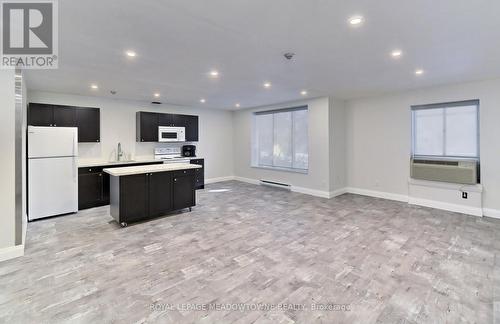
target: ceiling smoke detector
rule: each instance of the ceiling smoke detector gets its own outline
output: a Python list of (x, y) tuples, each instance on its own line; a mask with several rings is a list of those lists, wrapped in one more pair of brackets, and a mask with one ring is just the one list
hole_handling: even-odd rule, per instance
[(287, 60), (290, 60), (294, 57), (295, 53), (287, 52), (289, 53), (285, 53), (284, 56)]
[(113, 95), (116, 95), (117, 91), (113, 90), (112, 90), (109, 92)]

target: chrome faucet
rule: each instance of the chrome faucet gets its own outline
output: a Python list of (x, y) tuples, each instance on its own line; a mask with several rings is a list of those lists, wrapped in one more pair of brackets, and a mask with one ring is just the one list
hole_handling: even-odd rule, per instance
[(121, 147), (121, 143), (118, 143), (117, 156), (117, 161), (121, 161), (121, 157), (122, 158), (124, 154)]

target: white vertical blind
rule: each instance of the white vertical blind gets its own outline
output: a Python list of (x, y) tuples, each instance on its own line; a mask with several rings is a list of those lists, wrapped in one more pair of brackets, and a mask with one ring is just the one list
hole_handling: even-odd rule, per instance
[(426, 109), (424, 110), (419, 110), (414, 112), (415, 141), (414, 152), (417, 155), (444, 155), (444, 131), (443, 127), (444, 123), (444, 109)]
[(412, 136), (413, 146), (413, 155), (420, 156), (451, 157), (456, 157), (479, 158), (479, 101), (468, 101), (461, 103), (450, 103), (421, 106), (412, 107), (412, 112), (413, 132)]
[(269, 114), (270, 115), (260, 115), (256, 116), (257, 122), (258, 127), (256, 128), (257, 132), (258, 146), (258, 160), (261, 165), (269, 166), (273, 166), (273, 145), (274, 141), (273, 122), (273, 115)]
[(273, 148), (274, 157), (273, 166), (287, 168), (292, 168), (292, 112), (282, 112), (274, 114), (274, 150)]
[(254, 113), (252, 153), (252, 165), (256, 166), (273, 167), (283, 169), (289, 169), (308, 170), (308, 114), (307, 107), (301, 107), (274, 111)]
[(477, 125), (477, 106), (465, 106), (461, 107), (450, 108), (446, 110), (446, 123), (445, 127), (446, 133), (446, 148), (445, 155), (452, 156), (466, 156), (473, 157), (477, 156), (478, 145), (477, 136), (478, 132)]
[(294, 149), (293, 164), (293, 168), (308, 170), (308, 110), (300, 110), (293, 113), (293, 145)]

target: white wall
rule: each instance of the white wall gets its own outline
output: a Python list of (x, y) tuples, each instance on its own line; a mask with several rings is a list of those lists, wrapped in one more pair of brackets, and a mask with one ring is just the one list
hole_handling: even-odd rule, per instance
[(116, 160), (116, 149), (119, 141), (122, 145), (123, 150), (134, 159), (150, 159), (154, 157), (154, 148), (158, 146), (168, 146), (168, 144), (150, 143), (136, 143), (136, 111), (149, 111), (167, 113), (191, 114), (199, 116), (199, 142), (195, 143), (198, 156), (205, 158), (205, 179), (233, 176), (233, 168), (232, 113), (228, 111), (205, 109), (198, 109), (169, 105), (152, 105), (144, 102), (85, 96), (35, 91), (29, 90), (29, 102), (47, 103), (101, 108), (101, 143), (79, 143), (79, 159), (84, 160)]
[(500, 80), (487, 81), (431, 88), (378, 97), (353, 100), (346, 102), (346, 134), (347, 182), (349, 187), (366, 190), (379, 191), (397, 195), (408, 195), (409, 160), (411, 149), (411, 124), (410, 105), (424, 104), (475, 99), (480, 99), (480, 122), (481, 176), (483, 187), (483, 207), (489, 209), (500, 210)]
[[(233, 118), (234, 156), (235, 176), (255, 180), (259, 180), (263, 179), (277, 182), (290, 184), (296, 187), (319, 191), (327, 194), (330, 190), (329, 129), (329, 98), (325, 97), (321, 98), (291, 102), (275, 105), (243, 110), (234, 112)], [(252, 114), (257, 111), (278, 109), (298, 106), (307, 105), (309, 109), (309, 167), (308, 174), (284, 171), (273, 170), (251, 167), (251, 140)]]
[(346, 138), (345, 115), (345, 101), (344, 101), (330, 97), (329, 102), (330, 107), (329, 110), (329, 127), (330, 161), (330, 190), (335, 195), (340, 193), (347, 185), (346, 166)]
[(15, 245), (15, 82), (13, 70), (0, 70), (0, 167), (0, 249), (13, 246)]
[[(23, 76), (22, 87), (22, 123), (21, 127), (22, 137), (21, 159), (22, 177), (22, 217), (23, 245), (25, 242), (25, 238), (27, 226), (27, 173), (26, 175), (27, 167), (26, 168), (27, 160), (26, 144), (27, 130), (27, 90), (26, 83)], [(25, 75), (22, 72), (21, 75)]]

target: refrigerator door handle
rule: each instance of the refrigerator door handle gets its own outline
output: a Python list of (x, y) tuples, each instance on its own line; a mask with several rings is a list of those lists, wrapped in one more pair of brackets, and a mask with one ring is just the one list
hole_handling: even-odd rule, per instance
[(76, 153), (76, 144), (77, 146), (75, 139), (75, 132), (72, 133), (73, 137), (72, 135), (73, 139), (73, 156), (74, 156), (78, 155)]
[(73, 160), (73, 179), (75, 184), (77, 184), (78, 176), (78, 174), (77, 161), (75, 157)]

